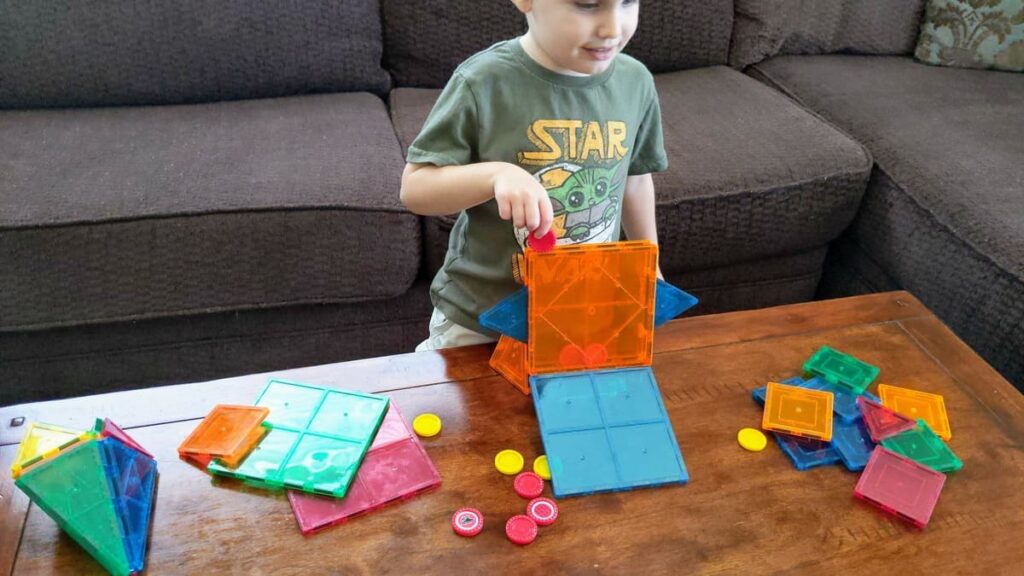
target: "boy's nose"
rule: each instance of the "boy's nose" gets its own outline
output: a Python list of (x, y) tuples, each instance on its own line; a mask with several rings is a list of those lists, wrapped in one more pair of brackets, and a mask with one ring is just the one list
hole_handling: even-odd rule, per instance
[(598, 24), (597, 34), (601, 39), (617, 38), (619, 34), (619, 25), (618, 8), (613, 6), (609, 9), (604, 11), (604, 13)]

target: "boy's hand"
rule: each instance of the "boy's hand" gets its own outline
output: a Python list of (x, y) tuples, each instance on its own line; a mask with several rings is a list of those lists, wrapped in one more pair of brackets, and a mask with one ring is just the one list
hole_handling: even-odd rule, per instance
[(553, 217), (552, 205), (546, 189), (529, 173), (514, 164), (507, 164), (495, 174), (493, 181), (494, 198), (497, 202), (500, 217), (505, 220), (511, 219), (516, 228), (526, 228), (539, 238), (545, 235), (551, 228)]

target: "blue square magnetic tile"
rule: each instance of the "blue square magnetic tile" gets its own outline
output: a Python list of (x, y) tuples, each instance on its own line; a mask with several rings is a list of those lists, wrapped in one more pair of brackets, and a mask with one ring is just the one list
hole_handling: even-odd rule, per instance
[(542, 438), (545, 448), (552, 477), (553, 490), (557, 496), (592, 493), (604, 490), (608, 480), (617, 478), (616, 467), (605, 429), (593, 429), (550, 434)]
[(834, 413), (844, 422), (852, 422), (860, 418), (860, 410), (856, 403), (856, 394), (851, 393), (829, 383), (823, 379), (818, 377), (814, 377), (804, 381), (800, 386), (808, 389), (832, 392), (834, 397), (833, 406)]
[(835, 450), (848, 470), (855, 471), (863, 470), (867, 464), (875, 445), (870, 436), (869, 432), (863, 419), (857, 419), (852, 422), (834, 422), (833, 431), (832, 445)]
[[(766, 398), (767, 386), (763, 386), (752, 390), (752, 397), (754, 401), (763, 406), (765, 404)], [(778, 383), (790, 385), (800, 385), (804, 380), (800, 377), (792, 377), (781, 381)]]
[(479, 321), (482, 326), (513, 338), (521, 342), (526, 343), (528, 339), (528, 292), (525, 287), (517, 290), (497, 303), (492, 307), (480, 314)]
[(782, 451), (788, 456), (795, 468), (802, 471), (821, 466), (834, 464), (840, 461), (840, 456), (828, 442), (776, 433), (774, 435)]
[(610, 372), (603, 376), (601, 385), (597, 392), (598, 401), (606, 425), (613, 426), (654, 421), (660, 419), (663, 415), (660, 393), (653, 379), (647, 372), (640, 370), (624, 370), (617, 372)]
[(546, 386), (544, 394), (534, 396), (537, 415), (544, 414), (546, 429), (549, 433), (597, 428), (602, 426), (603, 421), (591, 378), (584, 372), (561, 375), (557, 386)]
[(681, 468), (686, 481), (686, 470), (672, 431), (667, 422), (608, 428), (608, 434), (613, 453), (620, 468), (621, 477), (624, 482), (650, 486), (678, 482)]
[(551, 471), (554, 495), (560, 497), (688, 482), (689, 477), (652, 371), (649, 367), (540, 375), (531, 377), (531, 388), (542, 438)]

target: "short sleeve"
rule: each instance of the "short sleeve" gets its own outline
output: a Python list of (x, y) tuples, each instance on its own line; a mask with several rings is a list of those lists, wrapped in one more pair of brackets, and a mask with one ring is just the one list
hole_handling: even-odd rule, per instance
[(652, 86), (652, 96), (637, 131), (637, 135), (628, 171), (628, 175), (632, 176), (664, 171), (668, 168), (668, 161), (664, 146), (659, 99)]
[(442, 92), (427, 118), (422, 129), (408, 149), (407, 162), (442, 166), (471, 164), (478, 157), (477, 126), (478, 113), (475, 98), (469, 85), (463, 76), (456, 72)]

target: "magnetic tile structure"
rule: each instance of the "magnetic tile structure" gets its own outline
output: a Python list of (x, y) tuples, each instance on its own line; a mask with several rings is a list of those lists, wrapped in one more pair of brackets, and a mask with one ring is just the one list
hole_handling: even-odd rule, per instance
[(922, 419), (926, 421), (935, 433), (944, 440), (949, 441), (952, 437), (943, 396), (884, 384), (878, 384), (878, 392), (883, 405), (913, 420)]
[(157, 474), (156, 460), (112, 435), (83, 438), (45, 456), (22, 470), (15, 483), (28, 497), (111, 574), (122, 575), (137, 573), (143, 569)]
[(863, 419), (868, 429), (872, 441), (878, 443), (888, 437), (913, 428), (917, 424), (912, 420), (887, 408), (878, 402), (862, 397), (857, 400), (858, 406), (861, 410)]
[[(561, 246), (545, 252), (528, 249), (524, 255), (525, 286), (480, 315), (481, 325), (502, 334), (490, 365), (520, 390), (529, 395), (528, 376), (536, 374), (650, 365), (653, 348), (653, 328), (677, 316), (697, 303), (697, 299), (680, 289), (656, 278), (657, 246), (647, 241)], [(520, 371), (520, 350), (510, 341), (525, 342), (524, 369)]]
[(652, 359), (657, 248), (649, 241), (608, 244), (585, 244), (562, 247), (546, 252), (526, 251), (529, 321), (527, 359), (530, 375), (650, 365)]
[(829, 442), (832, 437), (833, 405), (833, 395), (829, 392), (805, 389), (800, 387), (771, 382), (767, 386), (764, 412), (762, 422), (762, 429)]
[(346, 497), (340, 499), (289, 491), (288, 496), (294, 515), (302, 533), (308, 535), (347, 521), (356, 516), (368, 513), (390, 504), (400, 502), (440, 486), (441, 477), (417, 437), (409, 427), (393, 401)]
[(274, 489), (285, 488), (337, 497), (345, 496), (388, 408), (388, 397), (344, 391), (272, 379), (256, 401), (256, 406), (267, 408), (270, 412), (261, 425), (270, 429), (253, 451), (234, 469), (214, 460), (206, 467), (213, 474), (233, 477), (264, 487)]
[(531, 388), (545, 450), (551, 470), (555, 497), (561, 497), (661, 485), (686, 483), (689, 477), (657, 385), (650, 367), (531, 376)]
[(810, 357), (803, 366), (805, 372), (817, 376), (830, 383), (845, 389), (854, 394), (860, 394), (873, 382), (880, 372), (878, 368), (861, 361), (853, 356), (842, 353), (827, 346), (823, 346)]
[(215, 457), (223, 465), (229, 468), (236, 468), (240, 463), (259, 443), (268, 429), (260, 425), (269, 413), (269, 408), (254, 406), (216, 405), (178, 448), (179, 458), (205, 469)]
[(855, 496), (905, 520), (920, 528), (924, 528), (929, 520), (940, 495), (946, 479), (945, 475), (910, 459), (895, 453), (882, 446), (875, 449), (854, 490)]
[(913, 429), (887, 438), (882, 441), (884, 447), (894, 452), (940, 472), (951, 472), (959, 470), (963, 467), (963, 463), (943, 441), (935, 434), (927, 423), (922, 418)]

